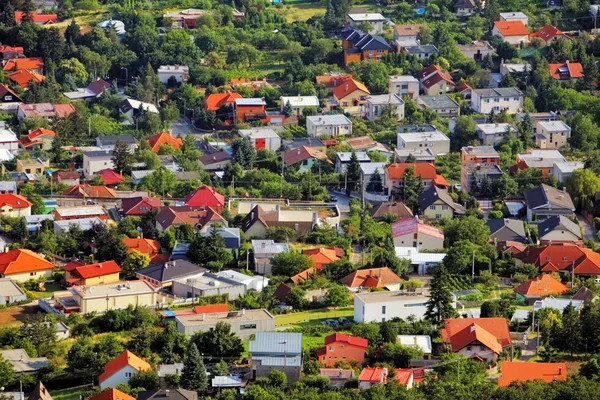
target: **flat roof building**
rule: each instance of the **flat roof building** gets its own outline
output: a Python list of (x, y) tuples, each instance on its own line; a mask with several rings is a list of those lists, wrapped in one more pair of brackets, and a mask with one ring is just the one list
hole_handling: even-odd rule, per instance
[(245, 310), (223, 312), (183, 315), (177, 316), (175, 319), (178, 331), (188, 336), (190, 336), (197, 332), (211, 330), (215, 328), (218, 322), (225, 322), (231, 326), (231, 331), (244, 340), (249, 339), (258, 332), (275, 331), (275, 318), (266, 309)]

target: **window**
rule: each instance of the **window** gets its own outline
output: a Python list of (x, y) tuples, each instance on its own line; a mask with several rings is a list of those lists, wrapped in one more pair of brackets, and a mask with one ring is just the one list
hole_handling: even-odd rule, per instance
[(431, 205), (429, 208), (431, 209), (429, 210), (435, 210), (436, 208), (436, 206), (435, 205)]
[(386, 306), (384, 306), (386, 305), (382, 306), (382, 314), (386, 314)]
[(188, 291), (187, 294), (187, 298), (192, 298), (193, 297), (193, 293)]
[(486, 346), (481, 345), (480, 348), (481, 353), (482, 352), (486, 350), (485, 347)]
[(125, 375), (128, 379), (129, 378), (132, 376), (132, 373), (130, 372), (126, 372)]
[(402, 86), (401, 84), (401, 89), (408, 89), (408, 84), (403, 84)]
[(518, 102), (519, 100), (518, 96), (517, 98), (516, 96), (513, 100)]
[(489, 103), (489, 99), (484, 99), (485, 104), (486, 103)]
[(385, 322), (386, 319), (384, 318), (382, 318), (382, 322)]
[(446, 113), (446, 109), (442, 109), (441, 111), (442, 113)]
[(508, 96), (507, 98), (504, 98), (505, 103), (506, 102), (510, 101), (509, 100)]
[(369, 56), (373, 56), (374, 52), (373, 50), (369, 50)]
[(6, 96), (5, 97), (5, 101), (11, 101), (13, 99), (12, 96), (8, 95)]
[(466, 349), (467, 351), (471, 351), (471, 346), (467, 346)]
[(329, 351), (332, 352), (334, 351), (334, 346), (329, 346)]
[(36, 276), (37, 274), (37, 272), (30, 272), (30, 276)]
[(240, 325), (240, 328), (241, 330), (246, 329), (256, 329), (256, 324), (246, 324), (244, 325)]
[(442, 217), (442, 215), (440, 214), (436, 214), (435, 217), (435, 219), (441, 219)]
[(443, 205), (442, 208), (442, 210), (448, 210), (448, 206), (447, 205)]
[(306, 159), (302, 161), (302, 165), (306, 165), (304, 166), (308, 165), (308, 160)]
[(404, 307), (407, 308), (424, 307), (428, 304), (425, 302), (422, 303), (412, 303), (404, 304)]
[(500, 99), (499, 98), (495, 98), (494, 101), (494, 102), (498, 103), (496, 102), (500, 102)]

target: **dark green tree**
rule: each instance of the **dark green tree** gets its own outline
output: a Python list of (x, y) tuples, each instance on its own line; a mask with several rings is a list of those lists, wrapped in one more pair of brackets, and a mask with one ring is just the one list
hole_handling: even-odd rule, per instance
[(184, 365), (180, 381), (181, 387), (188, 390), (199, 391), (203, 391), (207, 389), (208, 385), (208, 381), (204, 364), (197, 347), (195, 343), (191, 343), (185, 358), (184, 359)]
[(131, 154), (129, 146), (126, 142), (122, 141), (118, 138), (116, 142), (115, 147), (113, 154), (112, 160), (114, 165), (114, 170), (119, 173), (130, 173), (132, 168), (133, 159), (133, 155)]
[(291, 117), (293, 114), (293, 109), (291, 104), (290, 101), (287, 101), (284, 106), (283, 110), (283, 114), (287, 116), (287, 117)]
[(351, 156), (349, 165), (347, 167), (346, 172), (348, 185), (347, 186), (350, 191), (354, 191), (358, 189), (361, 178), (362, 170), (361, 172), (360, 163), (357, 156), (355, 152), (353, 151)]
[(432, 282), (431, 280), (430, 296), (427, 302), (427, 309), (425, 315), (425, 319), (437, 326), (441, 325), (445, 319), (457, 316), (457, 313), (454, 307), (453, 300), (453, 296), (450, 289), (449, 282), (450, 277), (446, 269), (442, 264), (434, 271)]
[(249, 138), (241, 138), (236, 140), (232, 144), (232, 152), (233, 160), (240, 165), (245, 168), (249, 168), (256, 159), (256, 151)]
[(378, 193), (383, 192), (383, 181), (378, 169), (375, 169), (374, 173), (370, 176), (369, 182), (366, 188), (367, 192)]
[(419, 203), (418, 199), (424, 190), (424, 184), (422, 178), (419, 176), (415, 176), (415, 170), (414, 165), (410, 165), (405, 169), (404, 174), (404, 184), (402, 188), (402, 194), (405, 205), (412, 211), (414, 215), (417, 215), (419, 211)]
[(194, 335), (191, 340), (204, 355), (216, 357), (222, 357), (234, 359), (240, 357), (244, 350), (243, 344), (240, 338), (235, 333), (231, 332), (231, 325), (221, 321), (216, 324), (214, 329), (202, 332), (198, 335)]

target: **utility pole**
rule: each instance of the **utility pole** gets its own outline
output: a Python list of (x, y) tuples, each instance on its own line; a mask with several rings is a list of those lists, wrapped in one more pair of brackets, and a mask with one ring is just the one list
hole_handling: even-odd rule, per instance
[(361, 192), (361, 200), (363, 211), (365, 208), (365, 194), (364, 181), (362, 173), (361, 174), (360, 178)]
[(281, 170), (280, 187), (280, 198), (284, 197), (283, 196), (283, 187), (284, 171), (285, 161), (284, 163), (283, 154), (282, 156), (282, 166)]
[(472, 257), (472, 283), (474, 280), (474, 262), (475, 250), (473, 250)]

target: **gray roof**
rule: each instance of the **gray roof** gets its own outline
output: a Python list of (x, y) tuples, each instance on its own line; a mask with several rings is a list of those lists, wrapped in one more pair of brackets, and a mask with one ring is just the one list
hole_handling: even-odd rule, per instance
[[(341, 161), (339, 162), (350, 162), (353, 153), (351, 152), (340, 152), (336, 153), (336, 157)], [(355, 153), (359, 162), (369, 162), (370, 158), (368, 156), (367, 152), (360, 151)]]
[(208, 165), (217, 163), (232, 159), (231, 158), (231, 157), (228, 153), (224, 151), (220, 151), (220, 152), (213, 153), (211, 154), (207, 154), (199, 158), (199, 161), (204, 165)]
[(183, 363), (175, 363), (173, 364), (159, 364), (157, 370), (159, 377), (165, 377), (165, 375), (181, 375), (183, 367)]
[(421, 54), (423, 53), (428, 54), (437, 53), (438, 51), (437, 47), (433, 45), (420, 45), (416, 46), (407, 46), (402, 48), (408, 53), (411, 54)]
[(566, 162), (566, 160), (558, 150), (535, 149), (528, 152), (530, 153), (517, 154), (517, 158), (522, 161), (526, 163), (529, 168), (548, 168), (553, 166), (557, 162)]
[(58, 227), (64, 231), (68, 231), (72, 225), (78, 226), (81, 230), (86, 231), (92, 229), (93, 225), (96, 224), (103, 225), (107, 224), (98, 217), (93, 218), (85, 218), (68, 220), (54, 221), (54, 228)]
[(233, 376), (214, 376), (216, 377), (212, 378), (211, 385), (213, 387), (241, 387), (242, 385), (242, 379), (241, 377)]
[(490, 238), (500, 241), (514, 241), (524, 243), (526, 240), (526, 234), (523, 222), (520, 220), (500, 218), (502, 219), (489, 219), (486, 223), (490, 230)]
[(556, 215), (549, 218), (541, 222), (538, 226), (538, 230), (540, 237), (554, 230), (566, 230), (572, 233), (580, 239), (582, 238), (581, 229), (579, 225), (568, 218), (564, 216), (560, 215)]
[(239, 98), (235, 99), (235, 104), (238, 105), (266, 105), (264, 98)]
[(17, 183), (14, 181), (0, 181), (0, 191), (16, 191), (17, 189)]
[(450, 96), (446, 95), (440, 96), (423, 96), (419, 97), (419, 101), (425, 104), (429, 108), (436, 108), (434, 109), (443, 108), (447, 108), (460, 107), (458, 103), (453, 100)]
[(540, 186), (530, 189), (524, 193), (527, 206), (531, 209), (535, 209), (542, 206), (550, 204), (554, 207), (565, 208), (573, 210), (575, 209), (574, 205), (569, 194), (561, 190), (545, 184), (541, 184)]
[(236, 248), (236, 249), (240, 247), (240, 228), (230, 228), (222, 227), (215, 228), (210, 225), (205, 232), (201, 233), (204, 236), (209, 236), (213, 229), (218, 229), (221, 236), (224, 239), (226, 248), (232, 249)]
[(276, 254), (282, 252), (289, 251), (289, 247), (287, 243), (275, 243), (274, 240), (252, 240), (252, 246), (254, 254)]
[(54, 215), (52, 214), (38, 214), (40, 215), (35, 215), (25, 216), (25, 221), (26, 219), (27, 224), (31, 224), (40, 223), (45, 220), (49, 220), (54, 221)]
[(3, 278), (0, 281), (0, 293), (2, 293), (2, 296), (15, 296), (26, 295), (16, 282), (11, 279)]
[(330, 126), (345, 125), (352, 125), (352, 123), (345, 115), (341, 114), (334, 115), (310, 116), (307, 117), (307, 120), (312, 122), (314, 125), (327, 126), (332, 125)]
[(288, 150), (296, 149), (303, 146), (312, 147), (325, 147), (322, 141), (316, 138), (312, 138), (308, 137), (310, 138), (306, 138), (284, 139), (282, 140), (283, 146)]
[(29, 373), (38, 371), (41, 368), (49, 365), (49, 361), (46, 357), (34, 358), (30, 358), (24, 349), (20, 349), (0, 350), (0, 355), (6, 360), (12, 364), (15, 372)]
[(99, 150), (95, 151), (85, 152), (83, 155), (86, 157), (96, 157), (100, 158), (103, 157), (107, 157), (111, 158), (113, 155), (113, 150)]
[(161, 282), (165, 282), (205, 272), (208, 270), (185, 260), (174, 260), (161, 265), (152, 264), (146, 268), (136, 271), (136, 274), (144, 276)]
[(419, 197), (419, 205), (422, 211), (426, 209), (433, 204), (439, 199), (441, 200), (454, 210), (456, 209), (455, 204), (451, 197), (449, 195), (447, 189), (439, 188), (435, 185), (431, 185), (428, 189), (424, 191)]
[(577, 312), (580, 310), (584, 303), (584, 300), (579, 300), (556, 298), (551, 296), (535, 302), (533, 308), (534, 310), (538, 310), (544, 308), (553, 308), (558, 310), (561, 312), (570, 304), (572, 304)]
[(302, 333), (278, 332), (257, 332), (255, 340), (249, 342), (249, 352), (253, 354), (253, 359), (256, 354), (276, 356), (279, 355), (287, 355), (292, 356), (296, 354), (302, 354)]
[(474, 173), (478, 176), (489, 175), (502, 175), (503, 173), (499, 165), (468, 165), (464, 168), (469, 174)]
[(128, 144), (139, 144), (139, 141), (130, 134), (126, 134), (124, 135), (119, 135), (97, 136), (96, 141), (98, 146), (102, 146), (115, 145), (117, 142), (119, 140)]
[(489, 98), (504, 97), (518, 97), (522, 96), (522, 92), (516, 88), (487, 88), (485, 89), (473, 89), (473, 93), (474, 92), (478, 93), (481, 97)]
[(362, 173), (365, 175), (370, 175), (374, 174), (376, 170), (380, 173), (379, 174), (383, 176), (385, 166), (389, 163), (385, 162), (372, 162), (368, 163), (363, 163), (360, 165)]
[(553, 168), (555, 171), (559, 171), (563, 173), (571, 173), (577, 169), (579, 169), (584, 168), (585, 164), (583, 162), (579, 161), (569, 161), (565, 162), (556, 162), (553, 164)]
[(285, 366), (298, 367), (302, 366), (302, 356), (300, 355), (285, 356), (287, 357), (279, 356), (253, 356), (252, 359), (261, 362), (261, 365), (268, 366)]
[(439, 130), (434, 126), (430, 124), (419, 124), (417, 125), (399, 125), (397, 128), (397, 132), (400, 133), (404, 133), (425, 132), (439, 132)]
[(179, 388), (175, 389), (158, 389), (140, 392), (137, 397), (138, 400), (163, 399), (174, 400), (194, 400), (198, 399), (197, 392)]
[(396, 94), (384, 94), (382, 95), (371, 95), (366, 97), (365, 100), (369, 103), (379, 105), (386, 105), (390, 104), (397, 105), (401, 105), (405, 102)]

